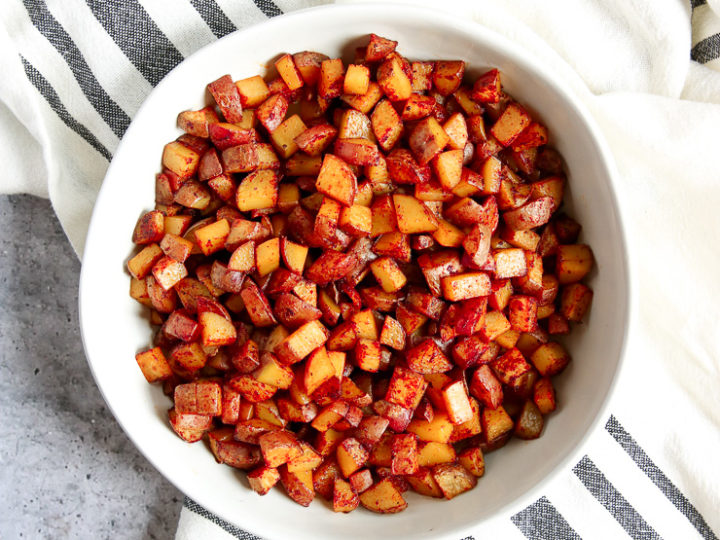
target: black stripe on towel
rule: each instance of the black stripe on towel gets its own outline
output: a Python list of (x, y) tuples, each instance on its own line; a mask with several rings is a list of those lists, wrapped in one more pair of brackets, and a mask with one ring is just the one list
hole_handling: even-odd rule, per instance
[(235, 526), (221, 519), (217, 516), (210, 512), (188, 497), (184, 497), (184, 506), (189, 510), (215, 524), (224, 530), (228, 533), (241, 540), (261, 540), (260, 538), (247, 532), (242, 530)]
[(65, 30), (51, 14), (42, 0), (23, 0), (25, 6), (35, 27), (40, 31), (64, 58), (85, 95), (92, 105), (118, 137), (122, 136), (130, 122), (130, 118), (107, 93), (99, 83), (92, 72), (80, 51)]
[(661, 538), (657, 533), (614, 486), (607, 479), (588, 456), (584, 456), (580, 462), (572, 470), (590, 492), (606, 509), (632, 538), (636, 540), (657, 540)]
[(699, 6), (704, 5), (707, 3), (707, 0), (690, 0), (692, 9), (694, 9)]
[(190, 0), (191, 3), (209, 27), (216, 37), (220, 38), (238, 29), (218, 5), (215, 0)]
[(715, 34), (702, 40), (691, 49), (691, 59), (703, 64), (720, 57), (720, 34)]
[(72, 117), (62, 103), (59, 97), (53, 88), (40, 72), (35, 69), (24, 57), (20, 56), (27, 77), (33, 85), (45, 99), (51, 108), (66, 125), (80, 136), (104, 157), (110, 162), (112, 156), (110, 153), (87, 128)]
[(547, 498), (543, 496), (535, 502), (520, 512), (511, 517), (511, 520), (529, 540), (544, 540), (550, 538), (557, 540), (581, 540), (581, 538), (554, 506)]
[(113, 40), (143, 76), (154, 86), (171, 70), (183, 60), (183, 56), (169, 40), (139, 3), (135, 0), (85, 0), (96, 18), (105, 29)]
[(271, 0), (253, 0), (256, 6), (269, 18), (271, 18), (283, 14), (282, 10)]
[(619, 422), (615, 417), (611, 416), (607, 423), (605, 428), (616, 441), (626, 452), (636, 464), (681, 513), (686, 516), (702, 537), (708, 540), (719, 540), (710, 528), (703, 517), (684, 495), (651, 459)]

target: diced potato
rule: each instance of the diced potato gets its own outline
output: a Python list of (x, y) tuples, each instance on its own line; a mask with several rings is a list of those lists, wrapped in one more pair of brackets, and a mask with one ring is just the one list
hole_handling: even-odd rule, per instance
[(165, 145), (162, 158), (162, 165), (181, 178), (188, 178), (194, 175), (199, 165), (200, 156), (198, 153), (179, 142), (175, 141)]
[(438, 220), (428, 208), (420, 201), (408, 195), (397, 194), (393, 196), (393, 203), (395, 208), (399, 231), (405, 234), (412, 234), (426, 232), (434, 232), (438, 227)]
[(418, 122), (410, 134), (408, 141), (409, 146), (419, 163), (423, 165), (428, 163), (431, 159), (445, 148), (449, 142), (449, 138), (442, 127), (434, 117), (430, 116)]
[(343, 83), (343, 93), (348, 94), (363, 95), (367, 93), (370, 81), (370, 72), (368, 66), (350, 64), (347, 69)]
[(358, 496), (352, 488), (350, 483), (340, 478), (336, 478), (334, 483), (333, 502), (333, 511), (338, 512), (347, 513), (356, 509), (359, 504), (359, 500)]
[(318, 94), (322, 97), (328, 99), (338, 97), (342, 94), (345, 70), (341, 58), (324, 60), (321, 64), (318, 85)]
[(303, 86), (304, 82), (301, 74), (295, 65), (292, 55), (286, 54), (282, 56), (282, 57), (275, 61), (275, 66), (280, 76), (291, 91), (295, 90)]
[(407, 431), (416, 435), (420, 441), (443, 443), (449, 443), (453, 430), (453, 425), (446, 413), (442, 412), (436, 412), (433, 419), (429, 421), (422, 419), (413, 419), (407, 427)]
[(389, 384), (385, 399), (402, 407), (409, 409), (415, 409), (419, 404), (423, 396), (428, 384), (423, 376), (401, 366), (396, 366)]
[(381, 480), (359, 495), (360, 501), (363, 506), (369, 510), (380, 513), (396, 513), (402, 511), (407, 507), (407, 503), (400, 492), (390, 478), (386, 478)]
[(336, 458), (342, 474), (347, 478), (352, 474), (364, 466), (367, 461), (369, 454), (367, 450), (363, 447), (357, 439), (350, 437), (341, 442), (336, 451)]
[(280, 480), (287, 493), (294, 501), (303, 506), (309, 506), (314, 497), (313, 477), (311, 471), (302, 471), (290, 472), (287, 467), (284, 465), (279, 468)]
[(308, 129), (298, 114), (291, 116), (283, 121), (271, 134), (271, 140), (278, 153), (282, 158), (287, 159), (300, 149), (295, 141), (295, 139)]
[(452, 364), (433, 339), (427, 338), (407, 351), (406, 358), (408, 366), (414, 371), (421, 374), (440, 373), (448, 371), (452, 368)]
[(461, 380), (449, 384), (443, 388), (442, 392), (445, 408), (452, 423), (459, 424), (466, 422), (472, 418), (472, 411), (469, 399), (467, 395), (464, 382)]
[(300, 327), (276, 347), (276, 353), (282, 362), (288, 364), (292, 364), (298, 362), (303, 359), (315, 349), (323, 345), (328, 339), (329, 333), (321, 322), (315, 320), (307, 323)]
[(412, 92), (412, 86), (410, 80), (403, 70), (400, 60), (396, 57), (394, 57), (384, 61), (378, 68), (377, 73), (377, 81), (385, 94), (391, 101), (400, 101), (408, 99)]
[(402, 288), (406, 284), (407, 279), (397, 265), (394, 260), (388, 257), (382, 257), (372, 262), (370, 266), (372, 273), (385, 292), (393, 292)]
[(490, 443), (498, 441), (513, 429), (514, 424), (511, 418), (501, 405), (494, 409), (487, 408), (483, 409), (481, 416), (482, 424), (486, 442)]
[(531, 355), (530, 360), (542, 377), (556, 375), (564, 370), (570, 361), (570, 356), (561, 344), (556, 342), (549, 342), (539, 346)]
[(326, 154), (323, 160), (321, 169), (316, 182), (316, 189), (320, 192), (331, 197), (346, 206), (352, 206), (354, 200), (357, 192), (357, 181), (355, 175), (347, 164), (341, 159), (331, 154)]
[(586, 276), (592, 268), (594, 260), (592, 252), (588, 245), (579, 244), (575, 245), (562, 245), (557, 247), (556, 268), (555, 274), (561, 285), (578, 282)]
[(414, 434), (395, 434), (392, 440), (392, 455), (391, 470), (393, 475), (411, 475), (417, 472), (419, 467), (418, 462), (417, 439)]
[(340, 214), (338, 223), (341, 229), (352, 236), (366, 236), (370, 235), (372, 228), (372, 212), (369, 207), (353, 204), (352, 206), (342, 208)]
[(173, 374), (172, 370), (165, 357), (162, 351), (158, 346), (154, 348), (138, 353), (135, 357), (138, 364), (146, 380), (150, 383), (170, 378)]
[(237, 208), (242, 211), (258, 210), (268, 208), (273, 208), (277, 203), (279, 178), (277, 172), (266, 169), (256, 171), (245, 177), (240, 184), (237, 190), (235, 200)]
[(266, 466), (262, 466), (250, 471), (247, 476), (251, 489), (260, 495), (265, 495), (280, 479), (280, 475), (277, 469)]
[(311, 156), (318, 156), (330, 145), (337, 135), (337, 129), (331, 125), (323, 124), (318, 124), (307, 129), (300, 134), (295, 138), (295, 142), (302, 151)]
[(443, 96), (448, 96), (458, 89), (462, 81), (465, 70), (465, 61), (437, 61), (433, 75), (433, 84), (438, 92)]
[(509, 146), (532, 121), (529, 115), (518, 103), (511, 103), (503, 112), (491, 129), (491, 134), (504, 146)]
[(483, 272), (475, 272), (443, 277), (441, 281), (442, 293), (447, 300), (454, 302), (482, 296), (486, 296), (490, 294), (491, 284), (489, 276)]

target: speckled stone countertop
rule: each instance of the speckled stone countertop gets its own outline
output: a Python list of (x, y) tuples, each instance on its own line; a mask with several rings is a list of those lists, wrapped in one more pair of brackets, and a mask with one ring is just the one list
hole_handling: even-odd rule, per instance
[(0, 440), (0, 539), (28, 538), (165, 539), (174, 537), (182, 495), (158, 473), (134, 447), (108, 410), (94, 382), (84, 355), (78, 326), (77, 295), (80, 264), (65, 236), (48, 201), (29, 196), (1, 196), (0, 201), (0, 380), (0, 424), (3, 434)]

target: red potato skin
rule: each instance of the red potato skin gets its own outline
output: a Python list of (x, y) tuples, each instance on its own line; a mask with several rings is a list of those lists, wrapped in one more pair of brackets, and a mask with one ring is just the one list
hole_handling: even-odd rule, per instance
[(233, 123), (242, 122), (242, 108), (240, 94), (230, 75), (225, 75), (208, 85), (208, 89), (212, 95), (222, 112), (228, 122)]

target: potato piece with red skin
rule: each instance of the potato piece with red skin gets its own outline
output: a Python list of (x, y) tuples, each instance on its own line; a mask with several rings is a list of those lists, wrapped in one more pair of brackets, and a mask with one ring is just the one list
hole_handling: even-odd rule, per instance
[(560, 314), (568, 321), (577, 322), (581, 322), (590, 307), (593, 295), (593, 291), (588, 287), (581, 283), (572, 283), (563, 287), (560, 302)]
[(177, 283), (188, 275), (187, 270), (183, 263), (179, 262), (171, 257), (165, 256), (156, 262), (152, 269), (152, 273), (155, 280), (165, 291), (171, 290)]
[(404, 148), (396, 148), (386, 157), (387, 169), (391, 180), (396, 183), (403, 184), (421, 184), (429, 182), (431, 178), (431, 170), (429, 166), (418, 162), (410, 151)]
[(376, 164), (380, 158), (380, 154), (375, 143), (363, 138), (340, 138), (335, 141), (333, 153), (339, 158), (352, 165), (364, 166)]
[(500, 441), (515, 427), (512, 419), (508, 414), (502, 405), (494, 409), (484, 408), (481, 414), (482, 427), (485, 441), (490, 444)]
[(503, 221), (511, 228), (517, 231), (524, 231), (545, 225), (549, 220), (555, 209), (555, 204), (552, 197), (546, 196), (535, 199), (516, 209), (503, 213)]
[(528, 377), (532, 376), (533, 368), (527, 361), (522, 354), (517, 348), (510, 349), (501, 356), (490, 363), (492, 370), (500, 382), (511, 388), (519, 388)]
[(508, 307), (508, 318), (513, 328), (521, 332), (532, 332), (537, 328), (538, 310), (538, 303), (536, 299), (530, 296), (516, 295), (509, 300)]
[(388, 402), (396, 404), (407, 409), (415, 409), (419, 404), (423, 396), (428, 384), (422, 375), (401, 366), (396, 366), (390, 380), (385, 398)]
[(258, 440), (263, 459), (266, 465), (270, 467), (278, 467), (300, 456), (302, 451), (294, 435), (286, 431), (270, 431), (260, 436)]
[(392, 196), (395, 209), (399, 231), (405, 234), (413, 234), (425, 232), (434, 232), (438, 227), (438, 219), (427, 206), (413, 196), (400, 194), (396, 194)]
[(207, 85), (207, 87), (228, 123), (242, 122), (242, 106), (239, 92), (230, 75), (224, 75), (215, 81)]
[(356, 176), (345, 161), (331, 154), (326, 154), (323, 160), (321, 169), (316, 181), (316, 189), (320, 192), (331, 197), (346, 206), (351, 206), (357, 193), (357, 183)]
[(337, 448), (336, 453), (336, 457), (340, 470), (346, 479), (352, 474), (364, 466), (368, 459), (369, 453), (355, 437), (349, 437), (342, 441)]
[(313, 477), (311, 471), (301, 471), (291, 472), (285, 464), (279, 468), (280, 480), (287, 493), (294, 501), (303, 506), (309, 506), (314, 497)]
[(168, 411), (169, 420), (173, 429), (180, 438), (189, 443), (197, 442), (203, 438), (206, 432), (213, 428), (212, 416), (206, 415), (200, 415), (188, 413), (179, 413), (173, 408)]
[(393, 475), (411, 475), (416, 473), (419, 467), (418, 462), (417, 439), (414, 434), (397, 434), (393, 436), (391, 449), (392, 455), (391, 470)]
[(556, 375), (563, 371), (571, 360), (569, 355), (562, 345), (556, 342), (549, 342), (539, 346), (531, 355), (530, 360), (542, 377)]
[(462, 493), (471, 489), (477, 484), (477, 478), (469, 472), (459, 463), (452, 463), (450, 464), (441, 464), (437, 465), (432, 468), (432, 475), (446, 499), (451, 499)]
[(350, 483), (340, 478), (335, 479), (333, 494), (333, 511), (336, 512), (347, 513), (356, 509), (359, 504), (359, 500), (358, 496), (353, 489)]
[(250, 402), (255, 403), (266, 401), (274, 396), (278, 389), (271, 385), (260, 382), (250, 375), (243, 375), (232, 378), (228, 382), (233, 389), (241, 394), (244, 399)]
[(453, 424), (461, 424), (471, 419), (473, 414), (469, 399), (465, 388), (465, 384), (462, 380), (458, 380), (446, 385), (442, 390), (442, 395), (446, 410), (450, 419)]
[(138, 221), (133, 232), (132, 239), (133, 242), (140, 245), (153, 244), (161, 241), (165, 233), (165, 217), (160, 211), (154, 210), (142, 215)]
[(397, 46), (398, 42), (387, 39), (372, 33), (370, 35), (370, 39), (365, 51), (365, 62), (375, 62), (381, 60), (394, 51)]
[(489, 295), (491, 290), (491, 282), (489, 276), (483, 272), (475, 272), (473, 273), (466, 273), (443, 277), (441, 280), (441, 288), (443, 296), (448, 300), (454, 302)]
[(384, 478), (369, 488), (359, 495), (360, 501), (363, 506), (369, 510), (380, 513), (396, 513), (402, 511), (407, 507), (407, 503), (391, 478)]
[(448, 136), (435, 118), (431, 116), (419, 121), (414, 127), (410, 133), (408, 141), (409, 146), (420, 165), (426, 165), (431, 159), (445, 148), (450, 140)]
[(389, 316), (386, 316), (381, 332), (380, 339), (380, 343), (399, 351), (405, 349), (406, 337), (405, 332), (402, 326), (397, 320)]
[(208, 125), (212, 123), (216, 123), (220, 120), (212, 107), (209, 106), (196, 111), (184, 111), (179, 114), (177, 118), (178, 127), (187, 133), (195, 136), (207, 138), (209, 136), (208, 129)]
[(260, 495), (265, 495), (280, 479), (280, 473), (276, 468), (265, 466), (261, 466), (249, 472), (247, 476), (251, 489)]
[(462, 81), (465, 71), (465, 61), (436, 61), (433, 76), (433, 84), (438, 93), (443, 96), (448, 96), (458, 89)]
[(541, 434), (544, 424), (543, 417), (537, 405), (531, 400), (527, 400), (523, 405), (521, 410), (515, 422), (514, 435), (521, 439), (529, 440), (538, 438)]
[(295, 138), (295, 142), (302, 151), (311, 156), (319, 156), (325, 151), (337, 136), (337, 130), (334, 126), (327, 124), (318, 124), (308, 128)]
[(491, 368), (487, 365), (483, 365), (475, 370), (472, 377), (470, 387), (470, 393), (479, 400), (484, 407), (494, 409), (498, 407), (503, 401), (503, 393), (501, 384), (494, 374)]
[(311, 281), (321, 286), (340, 279), (346, 276), (352, 271), (357, 262), (355, 255), (332, 251), (325, 251), (306, 271), (305, 275)]
[(493, 69), (480, 76), (473, 85), (472, 99), (482, 103), (498, 103), (502, 94), (500, 73), (497, 69)]

